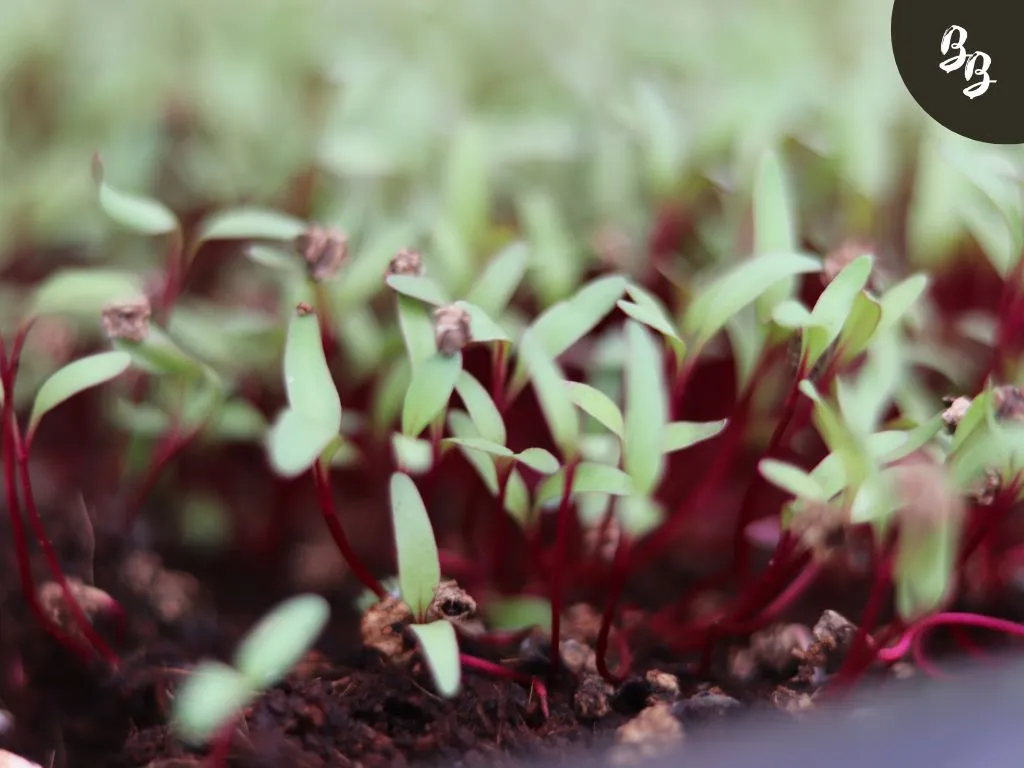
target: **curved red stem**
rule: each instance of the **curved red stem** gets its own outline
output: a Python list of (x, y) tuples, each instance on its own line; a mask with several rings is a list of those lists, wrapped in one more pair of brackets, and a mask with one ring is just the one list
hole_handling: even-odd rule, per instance
[(560, 623), (562, 608), (564, 571), (570, 523), (571, 500), (578, 460), (574, 459), (567, 464), (565, 474), (563, 492), (556, 519), (556, 535), (550, 579), (551, 605), (551, 675), (555, 676), (559, 668), (560, 658)]

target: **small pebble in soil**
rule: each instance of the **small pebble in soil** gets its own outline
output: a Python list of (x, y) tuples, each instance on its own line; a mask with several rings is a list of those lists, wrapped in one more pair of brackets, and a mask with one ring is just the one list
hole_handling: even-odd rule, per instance
[(436, 588), (434, 597), (427, 610), (427, 619), (432, 621), (444, 618), (450, 621), (460, 622), (473, 618), (477, 612), (477, 602), (453, 580), (447, 580), (440, 583)]
[(196, 616), (203, 601), (203, 590), (198, 580), (190, 574), (164, 568), (160, 556), (151, 552), (140, 550), (129, 555), (121, 566), (120, 579), (134, 596), (144, 601), (163, 625), (170, 627), (179, 626)]
[(836, 672), (849, 651), (857, 631), (856, 626), (840, 614), (832, 610), (825, 610), (812, 630), (814, 642), (800, 654), (805, 665), (824, 668), (829, 673)]
[(795, 691), (785, 686), (779, 686), (770, 694), (770, 699), (777, 708), (795, 717), (799, 717), (809, 712), (815, 706), (812, 697), (807, 693)]
[(573, 675), (578, 676), (585, 672), (596, 673), (596, 659), (593, 650), (588, 646), (573, 639), (562, 640), (559, 650), (562, 660), (566, 667)]
[(675, 703), (672, 708), (673, 715), (686, 725), (703, 725), (737, 715), (744, 711), (744, 705), (739, 701), (716, 688), (712, 688)]
[(609, 755), (609, 762), (615, 765), (633, 765), (669, 752), (684, 739), (683, 727), (679, 720), (672, 714), (671, 707), (664, 703), (659, 703), (645, 709), (635, 717), (616, 731), (616, 742)]
[(574, 695), (573, 703), (576, 715), (582, 720), (592, 721), (604, 718), (612, 712), (609, 697), (614, 693), (614, 688), (598, 674), (587, 674), (581, 680)]
[[(72, 598), (80, 607), (85, 616), (91, 620), (116, 613), (118, 606), (112, 597), (102, 590), (85, 584), (75, 577), (67, 577), (67, 583)], [(41, 584), (37, 591), (39, 604), (50, 620), (69, 633), (78, 636), (79, 629), (71, 614), (65, 599), (62, 587), (57, 582), (49, 581)]]
[(661, 702), (670, 704), (677, 700), (680, 694), (680, 687), (678, 678), (674, 675), (660, 670), (648, 670), (645, 676), (645, 680), (649, 687), (647, 702), (649, 706)]
[(761, 670), (773, 676), (784, 677), (790, 676), (795, 672), (800, 660), (800, 655), (810, 647), (814, 640), (811, 630), (803, 624), (779, 624), (754, 633), (750, 639), (749, 649)]

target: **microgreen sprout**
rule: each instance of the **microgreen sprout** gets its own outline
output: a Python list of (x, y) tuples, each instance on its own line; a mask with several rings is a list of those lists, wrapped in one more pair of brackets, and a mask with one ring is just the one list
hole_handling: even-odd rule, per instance
[(231, 665), (218, 661), (201, 661), (178, 688), (175, 695), (173, 728), (180, 738), (191, 746), (203, 746), (222, 733), (226, 727), (233, 729), (233, 721), (254, 698), (283, 679), (316, 641), (328, 621), (330, 610), (326, 601), (317, 595), (300, 595), (288, 599), (276, 606), (248, 632), (237, 647)]

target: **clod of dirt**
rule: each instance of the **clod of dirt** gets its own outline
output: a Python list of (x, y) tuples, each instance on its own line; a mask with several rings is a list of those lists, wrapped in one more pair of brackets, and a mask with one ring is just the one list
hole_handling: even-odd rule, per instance
[(563, 664), (573, 675), (578, 676), (585, 673), (596, 673), (596, 657), (594, 651), (587, 645), (571, 639), (561, 641), (559, 650)]
[(17, 755), (6, 750), (0, 750), (0, 768), (42, 768), (39, 764), (31, 762)]
[(169, 758), (165, 759), (159, 759), (151, 762), (144, 768), (199, 768), (202, 764), (201, 760), (194, 758)]
[(589, 603), (577, 603), (568, 607), (564, 613), (560, 633), (562, 640), (573, 639), (585, 645), (593, 646), (599, 633), (602, 619), (601, 615)]
[(794, 516), (792, 522), (792, 532), (797, 535), (819, 563), (828, 563), (836, 554), (845, 554), (845, 531), (848, 520), (846, 511), (837, 505), (821, 502), (809, 502), (803, 506), (799, 514)]
[(119, 339), (139, 343), (145, 340), (149, 332), (149, 323), (151, 315), (151, 308), (149, 300), (145, 298), (111, 304), (102, 309), (101, 317), (104, 330), (109, 338), (115, 340)]
[(202, 588), (197, 579), (190, 574), (163, 569), (161, 558), (154, 553), (140, 550), (132, 553), (125, 559), (120, 572), (121, 580), (132, 594), (146, 603), (160, 622), (169, 627), (177, 626), (195, 615), (202, 595)]
[(611, 751), (608, 761), (615, 765), (630, 765), (664, 754), (683, 741), (684, 733), (682, 724), (673, 715), (669, 704), (659, 703), (646, 709), (616, 731), (616, 744)]
[(337, 275), (348, 254), (348, 239), (346, 233), (334, 228), (324, 228), (313, 224), (301, 235), (295, 241), (296, 248), (302, 255), (306, 263), (309, 275), (316, 281), (325, 281)]
[(814, 701), (809, 694), (795, 691), (785, 686), (779, 686), (770, 694), (770, 700), (778, 709), (795, 717), (800, 717), (808, 713), (814, 706)]
[[(67, 577), (67, 582), (72, 599), (76, 602), (86, 616), (91, 619), (117, 611), (117, 603), (112, 597), (102, 590), (85, 584), (75, 577)], [(37, 591), (38, 602), (49, 619), (69, 633), (77, 633), (77, 626), (72, 617), (61, 587), (57, 582), (49, 581), (42, 584)]]
[(659, 703), (672, 703), (680, 696), (680, 688), (678, 676), (659, 670), (653, 669), (646, 672), (645, 680), (649, 687), (649, 692), (647, 700), (649, 707)]
[(387, 275), (396, 275), (421, 276), (425, 274), (425, 266), (420, 253), (414, 250), (408, 249), (401, 249), (390, 261), (387, 271)]
[(610, 714), (612, 710), (609, 698), (614, 693), (614, 688), (598, 674), (587, 674), (582, 679), (573, 697), (574, 711), (580, 719), (590, 721), (598, 720)]
[(396, 597), (389, 596), (370, 607), (362, 616), (360, 627), (363, 644), (378, 650), (388, 659), (398, 663), (403, 663), (412, 657), (413, 647), (406, 641), (405, 630), (413, 618), (411, 610), (403, 601)]
[(1011, 385), (997, 386), (993, 391), (993, 395), (997, 418), (1001, 420), (1024, 421), (1024, 389)]
[(742, 703), (733, 697), (727, 695), (718, 688), (710, 688), (678, 702), (672, 706), (672, 714), (686, 725), (702, 725), (736, 715), (743, 711), (744, 707)]
[(749, 649), (757, 666), (768, 674), (785, 677), (792, 675), (796, 670), (802, 655), (812, 644), (814, 640), (811, 630), (801, 624), (779, 624), (754, 633), (751, 637)]
[(840, 614), (832, 610), (825, 610), (812, 630), (814, 642), (800, 654), (805, 665), (823, 668), (829, 673), (837, 671), (849, 651), (857, 632), (857, 627)]

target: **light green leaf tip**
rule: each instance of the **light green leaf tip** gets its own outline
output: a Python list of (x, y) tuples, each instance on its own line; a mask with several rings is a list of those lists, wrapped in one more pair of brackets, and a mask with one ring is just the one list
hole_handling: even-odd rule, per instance
[(568, 388), (570, 398), (575, 405), (597, 421), (615, 435), (621, 438), (624, 433), (625, 428), (623, 416), (619, 408), (614, 401), (603, 392), (585, 383), (570, 381), (565, 383)]
[(152, 235), (166, 234), (178, 229), (180, 225), (176, 217), (170, 209), (160, 202), (149, 198), (120, 191), (104, 181), (102, 164), (98, 156), (93, 160), (93, 172), (97, 182), (100, 205), (106, 214), (117, 223), (140, 233)]
[(50, 411), (77, 394), (87, 389), (108, 381), (123, 373), (131, 363), (130, 354), (118, 351), (111, 351), (97, 354), (74, 361), (65, 366), (50, 376), (38, 390), (30, 416), (27, 434), (29, 441), (36, 430), (42, 418)]
[(177, 690), (175, 695), (172, 728), (183, 741), (195, 747), (204, 746), (242, 710), (256, 693), (249, 680), (231, 667), (221, 662), (208, 661), (198, 664)]
[(757, 466), (761, 474), (774, 485), (797, 498), (819, 502), (828, 501), (825, 491), (814, 477), (800, 468), (788, 463), (771, 459), (762, 459)]
[(401, 472), (392, 474), (390, 482), (390, 499), (398, 565), (399, 581), (402, 598), (410, 608), (417, 620), (422, 620), (433, 598), (441, 577), (437, 546), (430, 520), (420, 494), (412, 478)]
[(412, 624), (411, 629), (416, 636), (440, 696), (446, 698), (454, 697), (459, 692), (461, 685), (461, 665), (457, 638), (453, 627), (447, 620), (441, 620), (426, 624)]
[(527, 331), (522, 337), (520, 345), (520, 355), (531, 379), (544, 416), (553, 437), (565, 459), (572, 459), (578, 455), (579, 445), (579, 420), (564, 383), (564, 377), (557, 364), (534, 337), (532, 331)]
[(201, 226), (197, 243), (213, 240), (242, 239), (277, 240), (286, 241), (295, 239), (305, 231), (307, 226), (305, 222), (292, 216), (277, 211), (252, 207), (245, 207), (217, 212), (206, 219)]
[(462, 354), (446, 355), (439, 352), (426, 359), (414, 373), (405, 397), (402, 414), (402, 432), (409, 437), (416, 437), (432, 422), (444, 412), (462, 371)]
[(657, 438), (664, 430), (669, 417), (668, 394), (660, 349), (644, 326), (631, 320), (627, 323), (628, 359), (625, 374), (626, 403), (623, 442), (624, 467), (633, 480), (639, 495), (648, 495), (653, 492), (663, 473), (665, 460), (661, 442)]
[(316, 641), (330, 617), (330, 608), (326, 600), (317, 595), (306, 594), (289, 598), (278, 605), (255, 626), (249, 631), (236, 650), (235, 657), (235, 666), (251, 683), (254, 688), (262, 690), (275, 684), (284, 678)]

